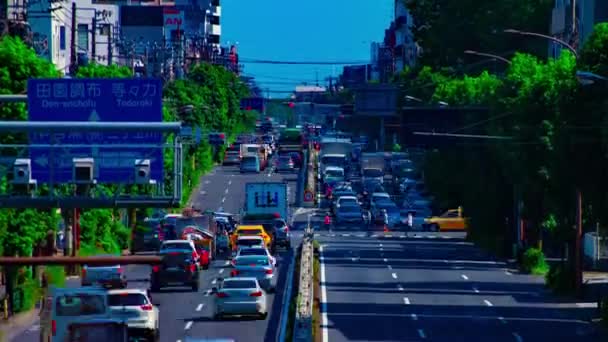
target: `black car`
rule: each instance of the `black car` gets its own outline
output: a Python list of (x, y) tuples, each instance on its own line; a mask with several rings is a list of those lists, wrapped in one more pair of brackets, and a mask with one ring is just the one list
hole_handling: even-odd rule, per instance
[(155, 251), (159, 249), (161, 241), (162, 230), (161, 219), (148, 219), (143, 222), (143, 224), (139, 225), (133, 230), (132, 245), (132, 253), (143, 251)]
[(152, 273), (150, 279), (151, 287), (152, 291), (159, 291), (161, 288), (166, 287), (179, 285), (191, 287), (194, 292), (198, 291), (200, 282), (199, 269), (197, 264), (193, 257), (192, 251), (187, 249), (168, 249), (161, 250), (159, 254), (162, 259), (161, 264), (152, 266)]

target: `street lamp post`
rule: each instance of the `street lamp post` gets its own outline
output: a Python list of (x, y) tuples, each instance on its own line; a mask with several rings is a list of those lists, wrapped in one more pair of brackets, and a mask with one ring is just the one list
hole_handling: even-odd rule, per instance
[(518, 30), (514, 29), (506, 29), (502, 32), (507, 33), (516, 34), (520, 35), (529, 36), (533, 36), (543, 38), (554, 41), (555, 42), (565, 47), (572, 52), (575, 57), (578, 58), (578, 52), (573, 46), (562, 40), (552, 36), (533, 32), (523, 31)]
[(464, 53), (467, 54), (480, 56), (493, 58), (494, 59), (502, 61), (508, 64), (512, 64), (512, 62), (506, 58), (503, 57), (498, 55), (487, 53), (480, 52), (472, 50), (465, 50)]

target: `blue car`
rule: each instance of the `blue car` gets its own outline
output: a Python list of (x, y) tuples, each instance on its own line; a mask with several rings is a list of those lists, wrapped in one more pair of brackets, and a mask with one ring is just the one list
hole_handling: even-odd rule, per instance
[(255, 155), (247, 155), (243, 157), (242, 157), (240, 165), (240, 172), (243, 173), (250, 172), (259, 173), (261, 168), (259, 157)]

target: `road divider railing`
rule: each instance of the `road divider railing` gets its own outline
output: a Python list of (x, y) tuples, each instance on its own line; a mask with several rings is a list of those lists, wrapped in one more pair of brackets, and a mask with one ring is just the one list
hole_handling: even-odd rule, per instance
[(313, 267), (314, 261), (313, 229), (307, 226), (302, 244), (300, 259), (300, 267), (298, 296), (298, 300), (296, 308), (293, 332), (293, 342), (308, 342), (312, 341), (313, 335), (313, 316), (314, 294), (314, 271)]
[(306, 182), (305, 186), (304, 199), (303, 203), (308, 207), (314, 207), (317, 201), (316, 184), (317, 179), (316, 176), (317, 155), (316, 150), (312, 146), (310, 143), (307, 152), (308, 157), (306, 161)]

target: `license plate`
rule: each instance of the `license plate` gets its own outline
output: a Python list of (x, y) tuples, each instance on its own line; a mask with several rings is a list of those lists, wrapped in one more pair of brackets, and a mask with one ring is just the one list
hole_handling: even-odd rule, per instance
[(171, 268), (167, 268), (166, 271), (172, 272), (179, 271), (179, 268), (175, 267), (169, 267)]

